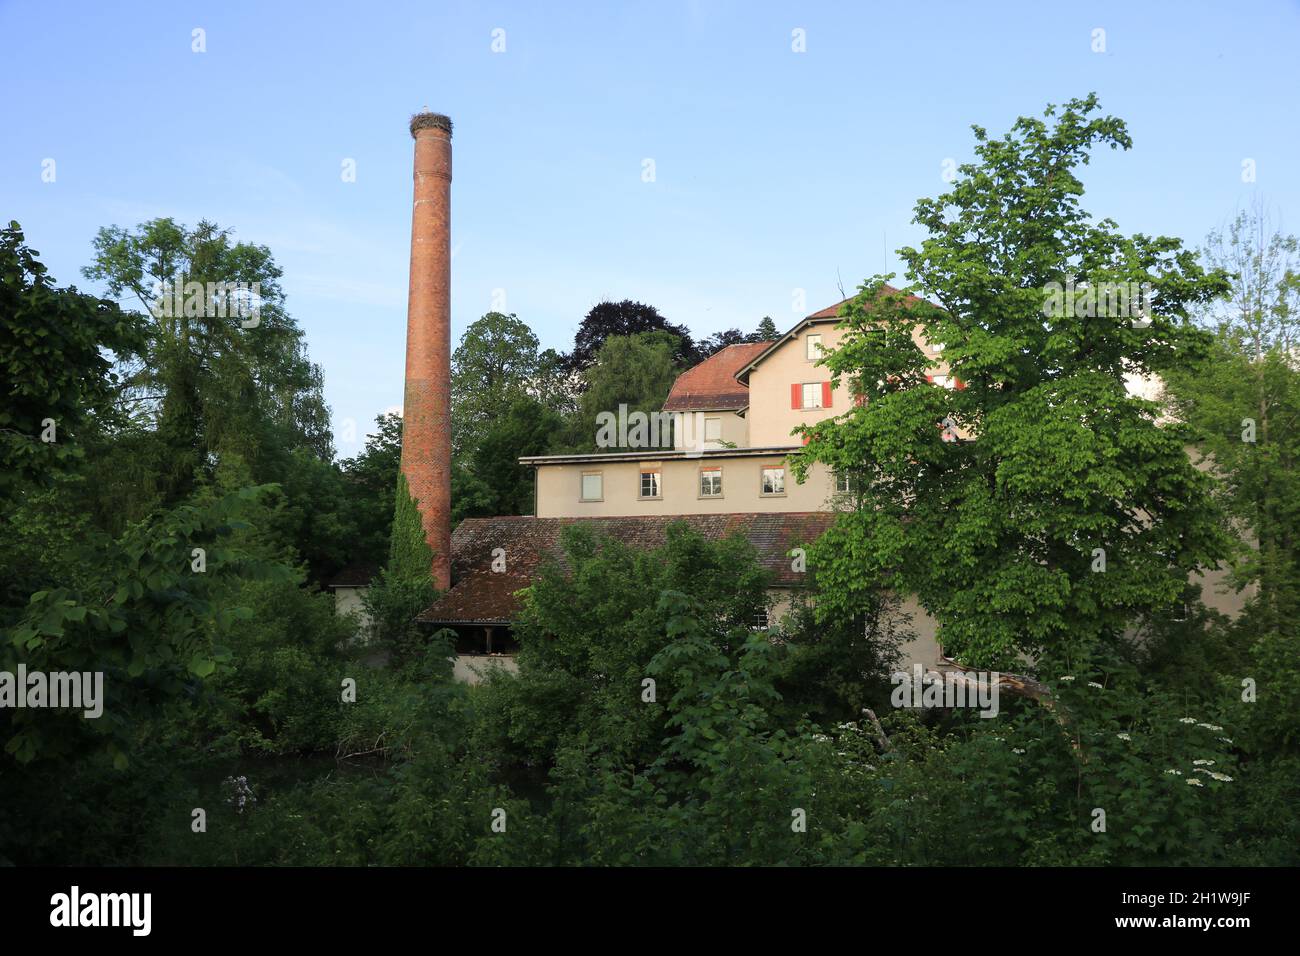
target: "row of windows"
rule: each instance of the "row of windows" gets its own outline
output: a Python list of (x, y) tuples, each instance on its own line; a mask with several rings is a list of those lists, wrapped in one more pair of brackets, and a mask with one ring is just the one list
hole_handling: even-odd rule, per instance
[[(701, 467), (698, 472), (698, 484), (697, 493), (700, 498), (723, 497), (723, 468), (719, 467)], [(772, 496), (785, 495), (785, 467), (775, 466), (760, 468), (760, 494)], [(662, 497), (662, 472), (656, 468), (643, 468), (639, 475), (638, 497), (642, 499), (657, 499)], [(581, 475), (580, 501), (603, 501), (603, 471), (584, 471)]]

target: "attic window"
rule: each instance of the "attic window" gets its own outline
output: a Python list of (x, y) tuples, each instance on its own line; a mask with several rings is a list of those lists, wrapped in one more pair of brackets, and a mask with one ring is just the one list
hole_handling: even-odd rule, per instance
[(810, 334), (806, 336), (806, 358), (810, 361), (816, 361), (822, 357), (822, 334)]

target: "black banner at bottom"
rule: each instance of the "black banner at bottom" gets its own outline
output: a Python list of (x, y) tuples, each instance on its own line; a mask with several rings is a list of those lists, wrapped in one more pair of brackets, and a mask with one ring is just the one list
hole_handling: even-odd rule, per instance
[(1184, 941), (1195, 934), (1229, 944), (1237, 934), (1285, 927), (1295, 877), (1291, 870), (1237, 869), (958, 869), (688, 870), (290, 869), (7, 869), (0, 870), (0, 914), (9, 943), (33, 936), (78, 934), (78, 942), (145, 939), (191, 942), (213, 932), (225, 940), (242, 931), (307, 943), (375, 945), (377, 930), (434, 921), (498, 939), (515, 931), (532, 939), (572, 927), (591, 941), (607, 934), (652, 933), (656, 923), (700, 916), (730, 940), (781, 929), (816, 933), (857, 923), (856, 933), (914, 930), (916, 939), (953, 933), (968, 941), (1051, 931), (1067, 939), (1133, 935)]

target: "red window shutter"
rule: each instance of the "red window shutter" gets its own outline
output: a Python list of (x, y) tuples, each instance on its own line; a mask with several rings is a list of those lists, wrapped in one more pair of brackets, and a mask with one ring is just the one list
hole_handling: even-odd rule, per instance
[(801, 385), (797, 383), (791, 385), (791, 395), (792, 409), (802, 409), (802, 400)]
[(822, 383), (822, 395), (823, 407), (828, 408), (832, 408), (832, 389), (831, 382), (827, 381)]

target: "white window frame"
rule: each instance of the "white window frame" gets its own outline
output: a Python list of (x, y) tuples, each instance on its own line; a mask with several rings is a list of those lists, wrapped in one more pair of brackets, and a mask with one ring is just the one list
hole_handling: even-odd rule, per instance
[[(722, 421), (721, 417), (706, 417), (704, 420), (704, 441), (709, 442), (721, 443), (722, 438)], [(710, 435), (711, 426), (716, 429), (716, 434)]]
[[(801, 410), (811, 410), (824, 408), (823, 401), (823, 383), (819, 382), (812, 383), (801, 383)], [(812, 398), (812, 405), (809, 402), (810, 393)]]
[[(658, 468), (643, 467), (639, 470), (638, 483), (638, 500), (661, 500), (663, 496), (662, 491), (662, 471)], [(653, 485), (655, 493), (648, 495), (644, 493), (645, 485), (645, 479), (647, 475), (654, 475)]]
[[(711, 499), (722, 498), (724, 494), (723, 478), (722, 474), (723, 470), (720, 465), (716, 467), (700, 468), (698, 474), (697, 497), (701, 499)], [(716, 474), (718, 491), (714, 494), (705, 493), (704, 488), (704, 479), (706, 474)]]
[[(603, 495), (603, 471), (599, 470), (587, 470), (580, 473), (580, 495), (579, 500), (582, 502), (600, 502), (604, 500)], [(599, 483), (599, 497), (588, 497), (586, 493), (587, 491), (587, 479), (590, 477), (595, 477)]]
[[(760, 469), (760, 497), (784, 497), (786, 494), (786, 470), (784, 465), (774, 465), (772, 466), (762, 466)], [(780, 490), (768, 491), (764, 490), (766, 472), (780, 472)]]
[(819, 360), (823, 355), (822, 336), (820, 333), (811, 333), (806, 336), (805, 343), (805, 348), (806, 360), (815, 362)]

